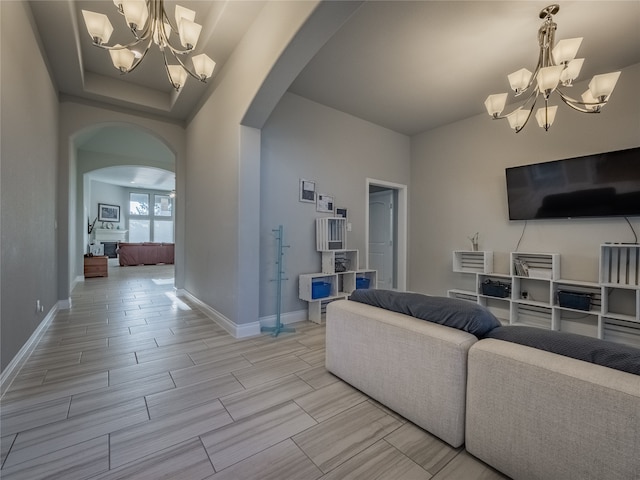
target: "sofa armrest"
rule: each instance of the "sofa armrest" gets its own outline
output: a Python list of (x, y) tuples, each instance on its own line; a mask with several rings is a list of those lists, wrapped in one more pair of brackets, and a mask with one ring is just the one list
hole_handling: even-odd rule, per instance
[(464, 428), (467, 362), (467, 351), (478, 340), (474, 335), (398, 313), (352, 301), (342, 300), (330, 303), (327, 307), (326, 328), (326, 366), (328, 370), (386, 406), (455, 447), (460, 446), (464, 440)]
[(494, 339), (485, 339), (476, 343), (469, 351), (466, 434), (466, 448), (472, 454), (513, 478), (524, 479), (593, 479), (622, 480), (640, 477), (640, 376), (581, 361), (530, 347)]

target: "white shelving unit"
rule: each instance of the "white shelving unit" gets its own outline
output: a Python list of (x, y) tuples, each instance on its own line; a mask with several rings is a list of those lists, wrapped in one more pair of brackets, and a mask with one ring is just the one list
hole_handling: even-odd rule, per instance
[(316, 219), (316, 248), (318, 251), (341, 250), (346, 249), (347, 229), (346, 218), (342, 217), (324, 217)]
[[(346, 298), (363, 283), (368, 283), (368, 288), (375, 288), (377, 283), (377, 270), (359, 268), (359, 250), (346, 248), (346, 218), (316, 218), (316, 243), (317, 249), (321, 254), (321, 272), (299, 275), (299, 298), (308, 302), (308, 312), (309, 320), (318, 323), (322, 323), (322, 315), (327, 304), (332, 301)], [(322, 282), (330, 285), (328, 296), (313, 298), (313, 282)]]
[[(488, 308), (504, 323), (529, 326), (571, 332), (628, 344), (640, 347), (640, 244), (607, 244), (600, 247), (600, 269), (598, 282), (562, 279), (560, 275), (560, 255), (555, 253), (534, 253), (512, 252), (510, 256), (510, 272), (506, 274), (493, 272), (493, 252), (453, 251), (453, 271), (476, 275), (475, 291), (452, 289), (448, 291), (448, 296), (478, 303)], [(563, 295), (590, 296), (589, 310), (560, 305), (559, 294)], [(510, 286), (508, 297), (501, 297), (483, 294), (482, 283), (488, 280)]]

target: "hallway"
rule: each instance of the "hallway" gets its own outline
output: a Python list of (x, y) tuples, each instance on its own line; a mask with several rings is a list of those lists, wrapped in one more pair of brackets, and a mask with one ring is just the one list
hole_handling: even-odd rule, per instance
[(183, 480), (216, 479), (342, 479), (349, 478), (424, 479), (505, 478), (460, 449), (453, 449), (342, 382), (324, 369), (324, 327), (307, 322), (295, 325), (297, 332), (276, 338), (266, 335), (237, 341), (193, 305), (173, 293), (173, 266), (110, 267), (108, 278), (88, 279), (74, 288), (71, 310), (60, 311), (1, 402), (2, 469), (0, 475), (4, 479), (143, 479), (174, 478)]

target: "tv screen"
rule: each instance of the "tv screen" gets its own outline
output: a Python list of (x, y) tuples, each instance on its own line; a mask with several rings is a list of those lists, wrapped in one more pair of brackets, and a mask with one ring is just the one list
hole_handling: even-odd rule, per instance
[(522, 220), (552, 218), (625, 216), (640, 216), (640, 147), (635, 148), (543, 163), (507, 168), (506, 177), (509, 217), (510, 220)]

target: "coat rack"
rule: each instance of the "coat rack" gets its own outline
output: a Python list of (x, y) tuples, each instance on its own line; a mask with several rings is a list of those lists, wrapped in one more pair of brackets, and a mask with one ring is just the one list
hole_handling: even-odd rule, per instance
[(273, 327), (261, 327), (261, 332), (271, 332), (272, 336), (277, 337), (282, 332), (288, 333), (291, 332), (295, 332), (295, 328), (291, 327), (285, 327), (281, 322), (281, 312), (282, 290), (282, 280), (289, 280), (283, 277), (284, 275), (283, 261), (284, 253), (284, 248), (289, 248), (289, 245), (283, 246), (283, 227), (281, 224), (278, 229), (271, 231), (276, 232), (277, 248), (276, 258), (277, 272), (277, 277), (271, 281), (276, 281), (277, 285), (276, 302), (276, 325)]

